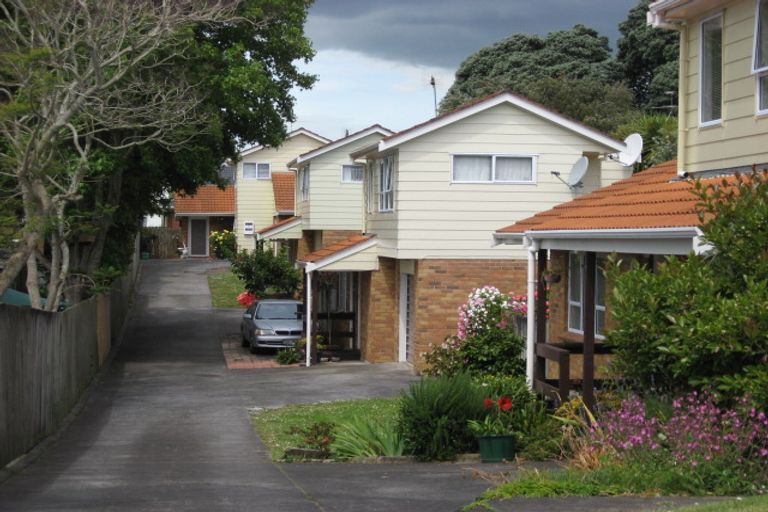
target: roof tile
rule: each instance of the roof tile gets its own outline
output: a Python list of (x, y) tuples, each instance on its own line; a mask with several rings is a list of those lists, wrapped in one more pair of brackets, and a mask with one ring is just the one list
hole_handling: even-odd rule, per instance
[(195, 214), (235, 214), (235, 192), (233, 186), (228, 186), (223, 190), (214, 185), (204, 185), (199, 187), (194, 195), (185, 195), (182, 193), (177, 193), (174, 198), (174, 207), (176, 215)]
[(272, 181), (275, 205), (275, 210), (278, 212), (294, 211), (295, 174), (292, 172), (277, 172), (272, 174)]
[(347, 249), (372, 239), (374, 235), (361, 235), (355, 235), (338, 243), (330, 245), (307, 255), (302, 258), (301, 261), (312, 263), (325, 259)]

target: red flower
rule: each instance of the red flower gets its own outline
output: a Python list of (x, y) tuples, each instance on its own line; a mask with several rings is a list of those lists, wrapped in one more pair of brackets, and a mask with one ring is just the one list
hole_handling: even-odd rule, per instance
[(498, 400), (498, 404), (499, 408), (503, 411), (506, 411), (512, 408), (513, 404), (511, 399), (509, 397), (503, 396)]
[(485, 398), (483, 402), (485, 408), (490, 408), (494, 406), (495, 405), (495, 401), (490, 398)]

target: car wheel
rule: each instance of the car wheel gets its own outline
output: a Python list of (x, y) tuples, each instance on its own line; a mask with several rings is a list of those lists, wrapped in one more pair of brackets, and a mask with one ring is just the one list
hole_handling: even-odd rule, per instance
[(244, 347), (248, 347), (250, 346), (250, 342), (246, 335), (241, 332), (241, 346)]
[(249, 343), (250, 349), (250, 353), (253, 354), (259, 354), (260, 352), (260, 348), (257, 346), (253, 345)]

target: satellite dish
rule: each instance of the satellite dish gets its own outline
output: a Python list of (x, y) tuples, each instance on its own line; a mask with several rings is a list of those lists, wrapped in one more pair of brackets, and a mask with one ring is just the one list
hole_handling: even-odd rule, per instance
[(639, 161), (640, 161), (643, 147), (643, 140), (641, 135), (637, 133), (632, 133), (624, 141), (626, 147), (626, 151), (619, 152), (617, 160), (624, 166), (627, 167), (632, 165)]
[(580, 156), (572, 166), (566, 181), (567, 185), (572, 188), (580, 187), (583, 178), (588, 169), (589, 161), (586, 156)]

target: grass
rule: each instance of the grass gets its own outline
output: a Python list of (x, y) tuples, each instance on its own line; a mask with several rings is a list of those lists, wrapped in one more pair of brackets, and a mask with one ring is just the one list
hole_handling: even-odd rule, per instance
[(244, 283), (228, 269), (226, 272), (208, 275), (208, 283), (214, 308), (244, 308), (236, 300), (237, 296), (245, 290)]
[(299, 447), (302, 443), (302, 435), (291, 432), (292, 427), (306, 427), (314, 423), (324, 421), (340, 424), (356, 418), (393, 418), (397, 412), (397, 404), (398, 398), (379, 398), (373, 399), (329, 402), (325, 403), (287, 406), (277, 409), (269, 409), (252, 412), (251, 417), (254, 426), (261, 439), (265, 443), (274, 461), (284, 459), (285, 450), (292, 447)]
[(720, 502), (706, 505), (702, 505), (677, 509), (677, 512), (765, 512), (768, 508), (768, 496), (755, 496), (736, 500)]

